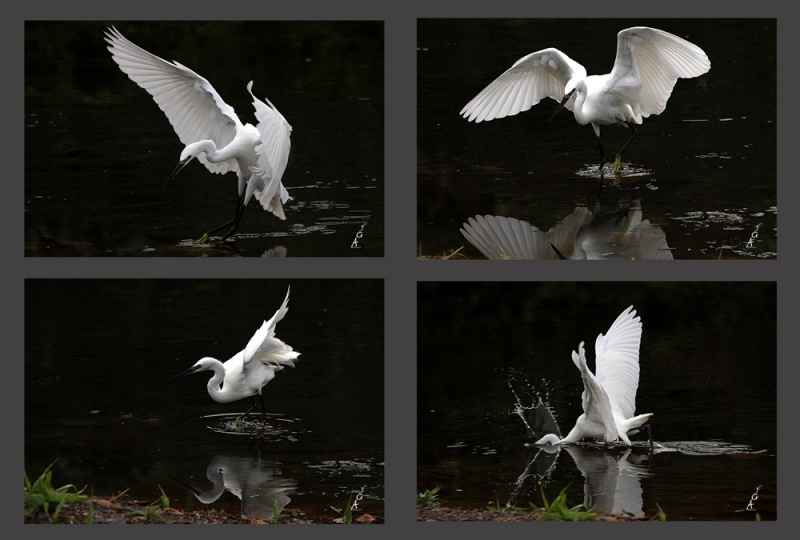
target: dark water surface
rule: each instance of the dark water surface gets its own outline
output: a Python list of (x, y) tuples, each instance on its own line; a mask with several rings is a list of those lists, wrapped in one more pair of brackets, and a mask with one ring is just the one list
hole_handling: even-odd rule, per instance
[[(271, 520), (274, 499), (288, 510), (300, 509), (313, 521), (328, 522), (337, 516), (329, 507), (341, 508), (363, 488), (362, 510), (382, 519), (384, 513), (383, 288), (382, 280), (162, 280), (27, 280), (25, 323), (25, 470), (34, 477), (55, 460), (53, 484), (87, 486), (97, 495), (112, 495), (130, 487), (129, 495), (140, 500), (158, 500), (160, 484), (175, 507), (190, 508), (204, 506)], [(229, 416), (246, 411), (249, 399), (223, 405), (210, 399), (206, 389), (210, 371), (168, 381), (206, 355), (225, 361), (243, 348), (257, 328), (278, 309), (291, 283), (290, 311), (277, 326), (277, 336), (301, 353), (295, 368), (285, 368), (263, 389), (270, 429), (261, 435), (231, 433)]]
[[(383, 256), (383, 22), (313, 22), (291, 21), (287, 22), (113, 22), (126, 37), (152, 54), (183, 64), (209, 80), (224, 101), (233, 107), (243, 123), (255, 124), (254, 107), (245, 86), (252, 80), (256, 97), (267, 97), (292, 125), (291, 154), (282, 180), (293, 199), (285, 206), (287, 219), (283, 222), (251, 202), (243, 217), (234, 247), (199, 247), (192, 243), (206, 231), (232, 219), (236, 203), (236, 174), (215, 175), (198, 162), (189, 164), (165, 189), (163, 184), (176, 165), (183, 147), (168, 121), (149, 94), (122, 73), (107, 50), (102, 32), (113, 23), (89, 22), (27, 22), (25, 29), (25, 253), (29, 256), (260, 256), (281, 245), (286, 256)], [(350, 246), (361, 228), (364, 238), (357, 249)]]
[[(644, 218), (662, 227), (675, 258), (751, 258), (775, 258), (777, 249), (777, 104), (776, 21), (772, 19), (591, 20), (421, 19), (418, 24), (418, 238), (424, 255), (438, 255), (463, 245), (469, 258), (484, 258), (458, 231), (467, 218), (488, 214), (517, 218), (546, 231), (582, 205), (592, 209), (598, 198), (598, 148), (591, 126), (579, 126), (566, 109), (549, 124), (558, 103), (547, 98), (525, 113), (481, 123), (468, 122), (458, 114), (464, 105), (519, 58), (546, 47), (556, 47), (586, 67), (588, 74), (608, 74), (614, 64), (617, 32), (631, 26), (650, 26), (674, 33), (703, 48), (711, 62), (711, 71), (700, 77), (678, 81), (663, 113), (645, 119), (624, 157), (620, 183), (607, 173), (599, 199), (602, 213), (612, 212), (631, 199), (640, 199)], [(600, 127), (606, 155), (611, 159), (630, 135), (625, 127)], [(758, 238), (747, 246), (754, 231)]]
[[(540, 484), (549, 500), (569, 485), (567, 502), (572, 506), (586, 502), (583, 490), (597, 497), (590, 503), (608, 511), (606, 496), (617, 493), (617, 509), (638, 507), (646, 516), (654, 516), (659, 504), (670, 520), (754, 520), (753, 512), (743, 512), (757, 486), (762, 485), (756, 507), (762, 519), (777, 519), (777, 418), (776, 285), (765, 283), (508, 283), (420, 283), (418, 303), (418, 491), (442, 486), (440, 497), (444, 504), (483, 508), (498, 503), (527, 507), (529, 501), (541, 505)], [(582, 380), (569, 355), (585, 340), (589, 367), (594, 372), (594, 343), (598, 333), (606, 333), (617, 316), (632, 303), (643, 323), (636, 414), (655, 413), (649, 421), (658, 452), (648, 457), (647, 435), (633, 435), (634, 447), (628, 456), (624, 446), (605, 450), (589, 444), (566, 448), (556, 455), (537, 454), (515, 409), (518, 399), (528, 407), (540, 397), (551, 406), (564, 436), (582, 412)]]

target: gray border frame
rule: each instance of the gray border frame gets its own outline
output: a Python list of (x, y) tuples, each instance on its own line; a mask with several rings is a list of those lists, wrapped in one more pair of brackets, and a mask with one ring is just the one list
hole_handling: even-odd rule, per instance
[[(779, 199), (794, 200), (797, 189), (790, 160), (798, 137), (795, 133), (796, 108), (787, 106), (780, 97), (793, 98), (789, 91), (796, 86), (794, 70), (798, 40), (796, 8), (781, 0), (708, 2), (676, 0), (662, 6), (621, 0), (612, 4), (586, 0), (544, 3), (499, 0), (477, 3), (416, 0), (391, 4), (366, 1), (297, 0), (280, 4), (248, 1), (222, 3), (203, 0), (167, 4), (150, 0), (127, 4), (75, 0), (67, 3), (33, 0), (7, 8), (2, 35), (12, 82), (3, 89), (13, 134), (5, 140), (8, 172), (5, 178), (2, 218), (10, 249), (3, 279), (4, 336), (11, 345), (6, 360), (6, 390), (2, 397), (12, 444), (5, 447), (8, 485), (4, 492), (3, 514), (10, 531), (38, 537), (55, 534), (132, 536), (146, 533), (159, 536), (191, 534), (200, 539), (219, 536), (217, 528), (192, 529), (188, 534), (172, 528), (105, 530), (90, 532), (22, 526), (19, 487), (23, 457), (21, 404), (24, 372), (23, 284), (24, 278), (192, 278), (265, 278), (264, 263), (256, 259), (216, 260), (87, 258), (83, 259), (24, 258), (24, 188), (23, 137), (15, 135), (24, 127), (23, 68), (23, 20), (28, 19), (163, 19), (210, 18), (217, 13), (235, 16), (245, 12), (264, 19), (385, 19), (386, 173), (386, 247), (384, 259), (271, 259), (270, 278), (385, 278), (386, 314), (386, 432), (386, 525), (375, 528), (285, 527), (258, 533), (256, 529), (237, 529), (236, 534), (276, 534), (283, 538), (344, 537), (383, 534), (437, 538), (444, 534), (484, 536), (488, 532), (522, 539), (537, 533), (532, 524), (433, 524), (415, 522), (416, 462), (416, 282), (430, 280), (634, 280), (779, 281), (779, 359), (778, 404), (782, 426), (779, 448), (787, 452), (779, 467), (783, 515), (779, 522), (761, 524), (758, 530), (739, 523), (676, 524), (647, 529), (657, 538), (678, 533), (771, 535), (790, 529), (791, 511), (798, 499), (791, 482), (798, 472), (790, 457), (793, 404), (787, 399), (797, 367), (789, 354), (798, 298), (796, 280), (798, 269), (794, 237), (796, 229), (782, 214), (777, 217), (783, 236), (777, 261), (695, 261), (623, 263), (614, 261), (573, 265), (544, 261), (501, 264), (484, 261), (458, 262), (416, 261), (416, 192), (416, 18), (453, 17), (560, 17), (578, 14), (583, 17), (638, 16), (645, 17), (778, 17), (779, 115)], [(586, 524), (583, 534), (618, 535), (618, 531)]]

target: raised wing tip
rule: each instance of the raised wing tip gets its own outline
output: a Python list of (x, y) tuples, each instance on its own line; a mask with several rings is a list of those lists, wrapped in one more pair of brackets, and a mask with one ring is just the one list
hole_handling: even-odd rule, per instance
[(112, 25), (112, 26), (104, 31), (104, 39), (109, 45), (108, 49), (111, 50), (115, 43), (115, 41), (123, 41), (127, 39)]
[(581, 359), (585, 357), (584, 340), (579, 343), (578, 351), (572, 351), (572, 358), (574, 363), (579, 370), (582, 370), (582, 365)]

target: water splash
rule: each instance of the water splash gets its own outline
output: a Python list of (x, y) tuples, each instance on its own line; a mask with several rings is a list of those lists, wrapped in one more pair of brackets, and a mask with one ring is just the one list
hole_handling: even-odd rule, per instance
[[(537, 440), (547, 434), (554, 434), (561, 438), (561, 433), (555, 416), (555, 412), (550, 402), (550, 394), (549, 383), (545, 378), (536, 384), (529, 382), (526, 375), (517, 370), (511, 369), (508, 374), (507, 383), (515, 399), (515, 403), (510, 413), (519, 417), (525, 428), (528, 437)], [(518, 393), (517, 388), (522, 390)], [(519, 397), (521, 392), (523, 396)]]

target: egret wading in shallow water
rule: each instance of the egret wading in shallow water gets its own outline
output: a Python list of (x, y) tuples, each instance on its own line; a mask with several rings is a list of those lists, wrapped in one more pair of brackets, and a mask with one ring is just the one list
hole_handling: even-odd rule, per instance
[[(580, 371), (584, 386), (582, 397), (583, 413), (567, 436), (562, 439), (551, 433), (543, 437), (534, 444), (550, 445), (565, 443), (575, 443), (586, 437), (612, 443), (619, 438), (630, 446), (629, 434), (635, 434), (653, 414), (649, 413), (635, 416), (635, 401), (639, 380), (639, 352), (642, 330), (642, 324), (633, 307), (629, 307), (619, 315), (606, 334), (598, 335), (595, 346), (596, 356), (596, 377), (588, 368), (585, 355), (584, 342), (580, 342), (578, 352), (572, 351), (572, 360)], [(649, 446), (653, 447), (651, 436)]]
[(269, 107), (252, 94), (252, 81), (248, 82), (247, 89), (253, 99), (258, 125), (242, 124), (232, 107), (226, 104), (206, 79), (181, 64), (164, 60), (142, 49), (125, 38), (116, 28), (112, 27), (105, 34), (113, 59), (130, 79), (150, 93), (161, 110), (165, 113), (179, 138), (186, 146), (181, 154), (179, 163), (167, 180), (164, 186), (185, 166), (196, 157), (210, 172), (222, 174), (232, 171), (238, 175), (238, 197), (234, 219), (208, 231), (197, 243), (206, 243), (209, 235), (230, 226), (222, 241), (236, 233), (246, 205), (254, 195), (264, 209), (285, 221), (283, 205), (291, 198), (280, 180), (287, 166), (290, 147), (290, 135), (292, 128), (271, 102), (265, 98)]
[(619, 32), (617, 38), (617, 56), (612, 70), (609, 74), (587, 76), (585, 68), (557, 49), (549, 48), (532, 53), (520, 59), (470, 101), (459, 113), (470, 121), (481, 122), (518, 114), (539, 103), (542, 98), (549, 97), (560, 102), (550, 122), (564, 106), (573, 112), (576, 120), (581, 126), (591, 123), (597, 138), (601, 156), (600, 172), (606, 161), (600, 137), (600, 126), (619, 124), (626, 126), (631, 130), (631, 135), (617, 155), (612, 170), (615, 174), (620, 169), (622, 155), (637, 133), (633, 124), (642, 124), (642, 118), (663, 112), (678, 78), (690, 78), (699, 76), (709, 71), (710, 61), (702, 49), (687, 41), (665, 31), (644, 27), (633, 27)]
[(274, 378), (276, 372), (282, 370), (286, 365), (294, 367), (294, 362), (300, 354), (275, 336), (275, 329), (278, 322), (282, 320), (288, 311), (289, 289), (287, 295), (281, 307), (270, 320), (265, 321), (250, 340), (245, 348), (224, 363), (209, 357), (204, 357), (191, 367), (173, 377), (171, 381), (190, 374), (208, 370), (214, 373), (207, 385), (208, 392), (212, 399), (220, 403), (228, 403), (249, 397), (253, 405), (239, 419), (244, 417), (256, 408), (254, 396), (258, 394), (262, 407), (262, 422), (266, 416), (262, 394), (262, 388)]

